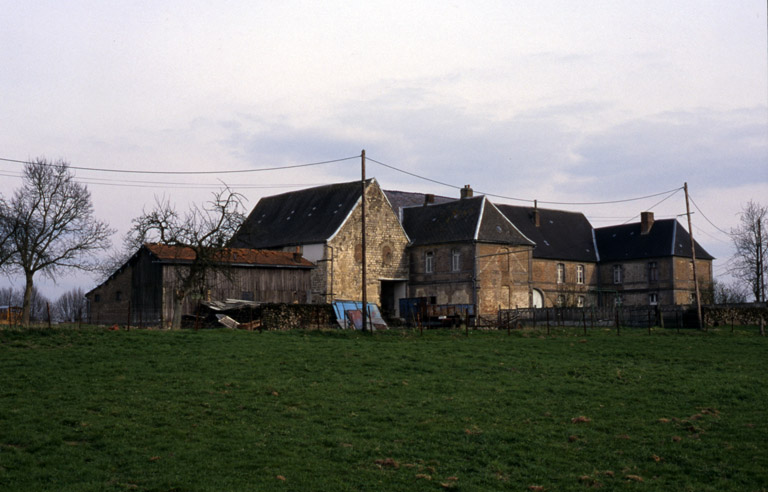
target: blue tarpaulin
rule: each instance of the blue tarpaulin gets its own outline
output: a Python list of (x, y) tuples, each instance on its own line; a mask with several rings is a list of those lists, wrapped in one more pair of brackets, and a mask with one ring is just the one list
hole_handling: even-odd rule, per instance
[[(362, 330), (362, 307), (363, 305), (361, 301), (357, 301), (335, 300), (333, 305), (337, 320), (341, 328), (345, 329), (352, 328)], [(389, 329), (381, 314), (377, 305), (369, 302), (367, 306), (369, 328), (376, 329)]]

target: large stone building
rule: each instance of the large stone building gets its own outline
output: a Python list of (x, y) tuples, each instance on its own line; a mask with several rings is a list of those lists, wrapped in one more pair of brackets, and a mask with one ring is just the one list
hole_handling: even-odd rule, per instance
[[(500, 308), (568, 306), (579, 307), (606, 305), (690, 304), (693, 291), (690, 237), (676, 219), (653, 222), (653, 213), (643, 213), (643, 223), (594, 229), (583, 213), (495, 204), (483, 196), (474, 197), (469, 185), (455, 198), (397, 191), (383, 191), (374, 179), (366, 181), (367, 294), (369, 301), (380, 304), (384, 313), (398, 316), (398, 299), (420, 297), (436, 304), (472, 304), (479, 314), (493, 314)], [(231, 242), (236, 247), (298, 251), (317, 266), (312, 276), (312, 302), (329, 302), (335, 299), (360, 300), (362, 284), (361, 181), (305, 189), (261, 199)], [(712, 284), (712, 257), (697, 243), (696, 253), (700, 284), (706, 288)]]
[[(306, 189), (263, 198), (257, 204), (231, 242), (233, 247), (297, 251), (317, 266), (312, 273), (312, 302), (321, 303), (337, 299), (360, 300), (362, 291), (362, 188), (360, 180)], [(367, 280), (366, 293), (368, 301), (381, 305), (383, 313), (398, 316), (399, 299), (407, 297), (406, 287), (409, 269), (406, 251), (409, 240), (395, 212), (375, 179), (366, 180), (366, 260)]]
[[(644, 211), (641, 215), (641, 222), (595, 229), (595, 235), (600, 254), (600, 268), (598, 284), (603, 305), (617, 304), (622, 305), (685, 305), (695, 303), (695, 289), (690, 235), (675, 218), (655, 221), (653, 213)], [(713, 280), (712, 263), (713, 257), (696, 242), (695, 251), (698, 282), (702, 290), (710, 290)]]

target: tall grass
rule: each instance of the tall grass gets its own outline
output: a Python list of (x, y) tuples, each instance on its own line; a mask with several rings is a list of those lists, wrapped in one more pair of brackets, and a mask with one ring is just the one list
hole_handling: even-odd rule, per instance
[(0, 331), (0, 490), (313, 490), (583, 490), (587, 488), (662, 490), (765, 490), (768, 483), (766, 340), (747, 333), (687, 333), (628, 331), (546, 337), (527, 333), (430, 331), (423, 334), (399, 331), (369, 335), (345, 332), (117, 331), (80, 330)]

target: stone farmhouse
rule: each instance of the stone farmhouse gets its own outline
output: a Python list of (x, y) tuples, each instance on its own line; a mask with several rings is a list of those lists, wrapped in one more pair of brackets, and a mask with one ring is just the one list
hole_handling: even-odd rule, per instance
[[(582, 213), (529, 207), (493, 204), (486, 196), (474, 196), (470, 186), (463, 187), (459, 198), (442, 197), (426, 194), (382, 190), (375, 179), (366, 180), (367, 299), (380, 305), (384, 314), (398, 316), (399, 299), (418, 297), (435, 304), (471, 304), (481, 315), (493, 314), (499, 309), (526, 307), (679, 304), (690, 304), (693, 291), (690, 237), (676, 219), (653, 221), (653, 213), (643, 213), (643, 222), (595, 229)], [(355, 181), (300, 190), (261, 199), (230, 243), (234, 247), (299, 252), (313, 264), (311, 302), (329, 302), (335, 299), (360, 299), (362, 286), (361, 181)], [(697, 266), (702, 286), (712, 285), (712, 256), (696, 243)]]
[[(194, 257), (193, 249), (148, 243), (140, 247), (135, 254), (106, 280), (86, 294), (89, 305), (89, 323), (104, 324), (159, 325), (163, 326), (173, 318), (173, 295), (179, 272), (184, 269)], [(249, 249), (226, 249), (220, 262), (227, 270), (217, 269), (212, 273), (203, 292), (187, 297), (182, 308), (182, 314), (194, 314), (198, 300), (221, 300), (230, 298), (254, 301), (284, 303), (305, 302), (309, 301), (311, 286), (311, 272), (315, 267), (312, 263), (296, 254), (273, 251), (261, 251)]]

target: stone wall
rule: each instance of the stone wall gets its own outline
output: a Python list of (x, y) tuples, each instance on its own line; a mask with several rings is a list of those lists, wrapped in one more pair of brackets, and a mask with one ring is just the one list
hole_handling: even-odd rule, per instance
[[(579, 297), (583, 298), (584, 306), (590, 306), (597, 305), (597, 298), (594, 292), (598, 285), (598, 268), (596, 263), (557, 260), (541, 259), (533, 259), (532, 272), (532, 287), (542, 291), (544, 298), (544, 307), (554, 307), (558, 305), (558, 299), (562, 295), (563, 307), (577, 307), (579, 302)], [(557, 264), (563, 264), (565, 269), (565, 278), (563, 283), (557, 283)], [(581, 284), (577, 282), (577, 269), (580, 264), (584, 269), (584, 280)]]
[[(397, 217), (377, 183), (373, 180), (366, 189), (366, 293), (368, 302), (381, 304), (381, 279), (408, 279), (408, 268), (406, 250), (408, 239)], [(313, 302), (330, 302), (330, 293), (337, 299), (360, 300), (362, 296), (362, 207), (358, 203), (338, 233), (328, 243), (324, 260), (318, 261), (318, 267), (314, 273), (312, 282)]]

